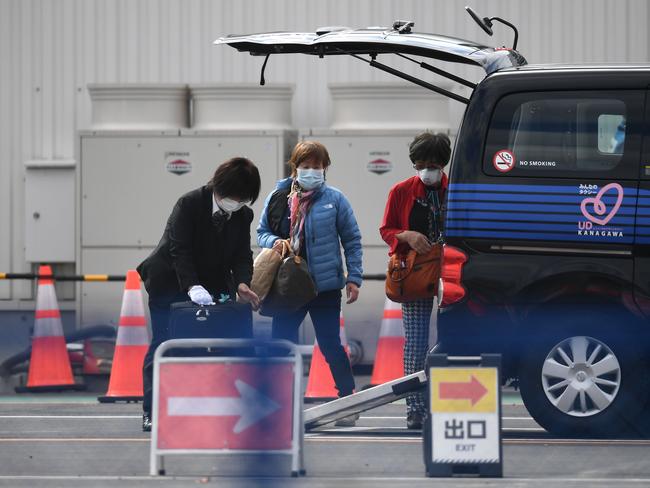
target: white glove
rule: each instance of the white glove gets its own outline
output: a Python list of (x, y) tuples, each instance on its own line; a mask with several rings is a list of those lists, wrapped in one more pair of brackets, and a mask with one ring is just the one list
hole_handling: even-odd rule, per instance
[(216, 303), (212, 300), (214, 299), (206, 289), (199, 285), (195, 285), (190, 288), (188, 294), (192, 302), (199, 305), (213, 305)]

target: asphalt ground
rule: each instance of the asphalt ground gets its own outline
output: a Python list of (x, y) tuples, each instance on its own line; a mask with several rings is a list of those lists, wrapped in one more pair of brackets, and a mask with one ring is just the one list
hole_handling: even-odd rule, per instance
[(0, 397), (0, 486), (24, 487), (59, 486), (63, 487), (92, 486), (191, 486), (210, 485), (244, 487), (325, 486), (384, 487), (452, 486), (457, 487), (526, 486), (606, 487), (615, 486), (650, 486), (650, 441), (638, 439), (606, 440), (561, 439), (550, 436), (531, 419), (517, 396), (505, 393), (503, 404), (503, 444), (504, 478), (491, 480), (474, 478), (436, 479), (424, 477), (421, 433), (405, 429), (405, 406), (403, 401), (365, 412), (353, 428), (324, 427), (306, 434), (305, 443), (306, 478), (288, 478), (289, 466), (287, 457), (168, 457), (165, 463), (168, 476), (149, 478), (149, 435), (140, 431), (140, 404), (100, 404), (90, 395), (53, 394)]

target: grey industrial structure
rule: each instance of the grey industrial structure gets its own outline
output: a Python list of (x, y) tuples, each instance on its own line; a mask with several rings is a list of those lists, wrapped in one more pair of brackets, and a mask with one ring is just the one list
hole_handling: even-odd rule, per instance
[[(125, 273), (154, 247), (173, 203), (180, 194), (205, 182), (217, 163), (238, 153), (252, 158), (262, 169), (264, 195), (282, 175), (289, 148), (299, 138), (319, 139), (330, 148), (333, 162), (327, 181), (345, 192), (353, 204), (363, 235), (366, 273), (382, 273), (387, 250), (377, 232), (388, 188), (410, 174), (406, 144), (419, 130), (428, 129), (455, 134), (464, 106), (417, 87), (407, 86), (349, 57), (324, 61), (309, 56), (272, 56), (265, 73), (268, 87), (257, 86), (263, 59), (242, 55), (211, 42), (224, 34), (285, 30), (305, 30), (327, 25), (365, 26), (390, 25), (397, 19), (414, 20), (415, 30), (477, 40), (489, 45), (511, 45), (511, 30), (497, 27), (494, 38), (488, 38), (466, 14), (461, 1), (232, 0), (216, 1), (0, 1), (0, 149), (0, 272), (33, 272), (41, 261), (54, 264), (55, 273)], [(530, 63), (569, 62), (648, 62), (650, 58), (650, 6), (646, 0), (600, 0), (546, 1), (488, 0), (473, 5), (484, 15), (504, 17), (520, 27), (519, 49)], [(117, 322), (122, 284), (116, 283), (60, 283), (57, 289), (67, 328)], [(27, 346), (35, 296), (34, 283), (20, 280), (0, 282), (0, 359)], [(384, 301), (381, 282), (365, 283), (359, 304), (343, 308), (349, 337), (363, 343), (366, 361), (372, 358)], [(453, 65), (448, 70), (476, 81), (483, 76), (482, 69)], [(170, 170), (169, 164), (179, 158), (191, 162), (192, 170), (183, 174)], [(415, 68), (403, 59), (390, 63), (410, 74)], [(260, 202), (253, 208), (259, 216)]]

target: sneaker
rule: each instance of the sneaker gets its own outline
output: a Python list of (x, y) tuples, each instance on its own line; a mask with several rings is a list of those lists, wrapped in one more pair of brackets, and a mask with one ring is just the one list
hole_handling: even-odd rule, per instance
[(142, 419), (142, 428), (143, 432), (151, 432), (152, 428), (152, 424), (151, 415), (147, 413), (144, 413)]
[(335, 422), (335, 426), (342, 427), (354, 427), (356, 424), (356, 420), (360, 419), (359, 418), (359, 414), (357, 413), (356, 413), (340, 419)]
[(407, 412), (407, 428), (415, 430), (418, 429), (422, 429), (423, 423), (423, 414), (416, 412)]

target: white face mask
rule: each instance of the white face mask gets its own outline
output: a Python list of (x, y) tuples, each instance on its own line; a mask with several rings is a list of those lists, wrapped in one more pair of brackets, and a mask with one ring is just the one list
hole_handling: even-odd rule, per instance
[(301, 188), (308, 191), (315, 189), (322, 185), (324, 181), (324, 169), (305, 169), (297, 168), (297, 175), (296, 179)]
[(419, 177), (424, 184), (428, 186), (432, 186), (437, 184), (441, 181), (442, 175), (442, 169), (428, 169), (424, 169), (417, 172)]
[(226, 198), (220, 199), (216, 198), (217, 205), (224, 211), (228, 213), (233, 213), (239, 210), (245, 206), (249, 203), (248, 201), (240, 202), (230, 198)]

